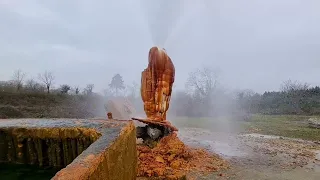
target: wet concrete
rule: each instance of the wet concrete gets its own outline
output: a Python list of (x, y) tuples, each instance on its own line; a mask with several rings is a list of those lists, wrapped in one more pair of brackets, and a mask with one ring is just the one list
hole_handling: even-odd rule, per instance
[[(134, 179), (136, 175), (137, 159), (136, 146), (135, 127), (132, 121), (101, 120), (69, 119), (6, 119), (4, 120), (0, 120), (0, 130), (7, 133), (8, 137), (18, 140), (29, 139), (57, 140), (63, 140), (72, 138), (75, 139), (86, 137), (88, 138), (90, 143), (87, 148), (82, 151), (75, 159), (70, 159), (71, 163), (69, 164), (55, 175), (52, 179), (75, 179), (79, 180), (84, 179)], [(27, 151), (19, 151), (16, 149), (23, 147), (18, 143), (13, 143), (15, 147), (15, 153), (27, 153)], [(37, 153), (44, 153), (48, 155), (53, 154), (46, 151), (42, 150)], [(74, 158), (74, 154), (71, 149), (71, 152), (66, 152)], [(18, 161), (11, 161), (11, 163), (22, 163)], [(36, 157), (42, 157), (42, 155)]]

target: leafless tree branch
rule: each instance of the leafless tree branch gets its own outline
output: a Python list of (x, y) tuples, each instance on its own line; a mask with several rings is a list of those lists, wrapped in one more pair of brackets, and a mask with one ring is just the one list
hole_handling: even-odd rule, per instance
[(13, 81), (17, 89), (17, 91), (21, 91), (19, 90), (21, 89), (23, 85), (23, 81), (26, 75), (27, 74), (22, 71), (22, 70), (18, 69), (20, 70), (16, 70), (14, 73), (13, 77)]
[(43, 74), (39, 74), (38, 76), (40, 81), (45, 84), (47, 91), (47, 93), (50, 93), (50, 89), (53, 84), (55, 78), (52, 72), (45, 71)]
[(309, 84), (305, 83), (302, 83), (297, 81), (293, 81), (290, 79), (285, 81), (284, 81), (281, 86), (280, 89), (282, 90), (280, 91), (289, 92), (300, 90), (305, 90), (309, 88)]
[(212, 69), (205, 67), (201, 69), (197, 69), (196, 71), (190, 73), (186, 85), (189, 90), (193, 92), (195, 91), (199, 92), (202, 96), (208, 97), (216, 88), (218, 81), (218, 73)]

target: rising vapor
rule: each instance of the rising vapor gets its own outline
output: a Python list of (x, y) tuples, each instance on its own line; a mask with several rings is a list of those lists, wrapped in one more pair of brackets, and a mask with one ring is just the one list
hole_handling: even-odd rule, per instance
[(184, 5), (183, 0), (174, 0), (176, 1), (169, 0), (155, 1), (145, 0), (141, 0), (141, 5), (143, 12), (144, 16), (149, 27), (149, 29), (153, 43), (158, 46), (164, 47), (167, 41), (174, 29), (179, 23), (182, 16), (183, 16), (184, 10)]

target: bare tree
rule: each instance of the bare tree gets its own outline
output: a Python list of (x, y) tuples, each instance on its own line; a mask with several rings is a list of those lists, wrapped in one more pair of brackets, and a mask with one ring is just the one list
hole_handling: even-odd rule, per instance
[(207, 116), (213, 113), (212, 108), (213, 110), (213, 104), (214, 106), (212, 99), (218, 84), (218, 73), (217, 71), (210, 68), (205, 67), (201, 69), (197, 69), (196, 71), (192, 72), (189, 74), (189, 78), (187, 79), (186, 88), (188, 90), (188, 94), (192, 97), (192, 102), (189, 103), (192, 104), (193, 108), (190, 108), (193, 110), (193, 114), (197, 116)]
[(94, 84), (88, 84), (84, 90), (84, 94), (88, 95), (92, 94), (94, 86)]
[(297, 81), (293, 81), (289, 79), (289, 80), (283, 82), (281, 86), (281, 91), (286, 93), (289, 100), (287, 103), (290, 104), (290, 107), (294, 113), (299, 113), (303, 112), (301, 104), (301, 100), (305, 95), (306, 91), (309, 87), (310, 86), (306, 83), (302, 83)]
[(16, 87), (13, 81), (13, 80), (9, 81), (0, 81), (0, 91), (13, 92), (15, 89), (16, 91)]
[(210, 68), (205, 67), (201, 69), (196, 69), (196, 71), (189, 73), (189, 77), (187, 81), (186, 86), (189, 91), (190, 92), (194, 93), (196, 92), (200, 93), (201, 96), (205, 97), (209, 97), (213, 92), (216, 88), (218, 83), (218, 72)]
[(43, 74), (39, 74), (38, 76), (40, 81), (45, 84), (47, 91), (48, 95), (50, 93), (50, 89), (53, 83), (55, 78), (52, 72), (45, 71)]
[(36, 84), (35, 80), (31, 79), (30, 79), (26, 81), (25, 88), (29, 90), (34, 90), (35, 88), (35, 84)]
[(44, 87), (40, 84), (34, 80), (32, 79), (30, 79), (26, 81), (25, 88), (29, 91), (35, 92), (39, 92), (42, 91), (42, 93), (45, 89), (45, 87)]
[(26, 75), (27, 74), (22, 71), (22, 70), (18, 69), (20, 70), (16, 70), (13, 75), (13, 80), (15, 87), (16, 85), (17, 91), (21, 91), (19, 90), (21, 89), (23, 85), (23, 81)]
[(76, 95), (80, 93), (80, 89), (77, 85), (75, 88), (74, 86), (74, 91)]
[(305, 83), (302, 83), (297, 81), (293, 81), (290, 79), (285, 81), (284, 81), (281, 86), (281, 88), (280, 86), (281, 91), (286, 92), (290, 92), (300, 90), (305, 90), (309, 88), (309, 84)]

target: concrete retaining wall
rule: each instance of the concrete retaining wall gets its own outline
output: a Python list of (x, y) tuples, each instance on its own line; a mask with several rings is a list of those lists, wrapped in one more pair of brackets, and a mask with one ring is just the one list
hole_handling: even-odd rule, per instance
[(136, 130), (133, 122), (129, 121), (103, 120), (86, 120), (54, 119), (48, 120), (42, 119), (21, 119), (17, 120), (0, 120), (0, 134), (6, 134), (0, 138), (0, 146), (6, 147), (0, 151), (0, 162), (13, 163), (36, 164), (40, 166), (52, 166), (64, 168), (57, 173), (52, 179), (55, 180), (93, 180), (97, 179), (110, 180), (129, 180), (136, 179), (137, 158), (136, 145)]

